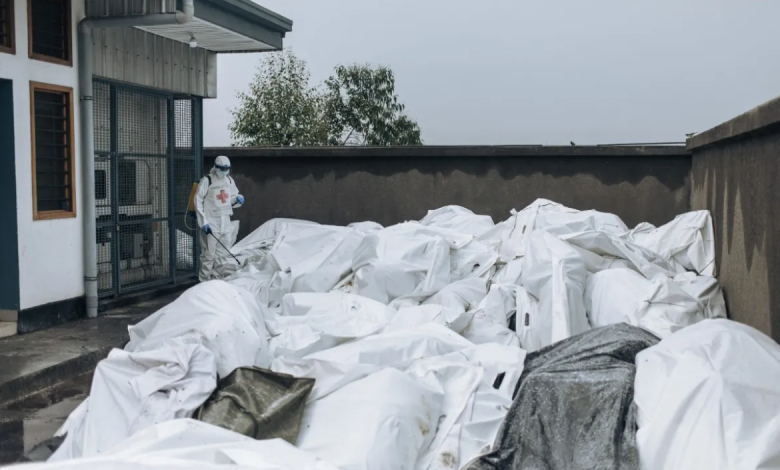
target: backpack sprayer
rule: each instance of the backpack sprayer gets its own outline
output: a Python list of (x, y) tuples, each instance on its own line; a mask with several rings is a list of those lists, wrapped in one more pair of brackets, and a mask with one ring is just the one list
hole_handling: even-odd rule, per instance
[(188, 208), (184, 218), (184, 223), (186, 228), (190, 230), (194, 230), (194, 228), (189, 226), (189, 219), (195, 220), (196, 216), (195, 207), (195, 196), (196, 196), (199, 184), (198, 182), (193, 182), (188, 200)]

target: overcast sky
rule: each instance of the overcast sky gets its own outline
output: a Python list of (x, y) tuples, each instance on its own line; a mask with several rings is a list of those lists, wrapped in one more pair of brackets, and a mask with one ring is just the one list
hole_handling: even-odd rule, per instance
[[(584, 144), (682, 141), (686, 132), (703, 131), (780, 94), (780, 0), (467, 0), (262, 0), (258, 3), (293, 20), (294, 24), (284, 43), (309, 64), (313, 82), (326, 80), (335, 65), (367, 62), (390, 66), (396, 74), (396, 90), (409, 115), (420, 124), (425, 144)], [(205, 146), (230, 145), (229, 110), (237, 105), (236, 92), (246, 90), (260, 55), (220, 55), (218, 61), (218, 99), (205, 101)]]

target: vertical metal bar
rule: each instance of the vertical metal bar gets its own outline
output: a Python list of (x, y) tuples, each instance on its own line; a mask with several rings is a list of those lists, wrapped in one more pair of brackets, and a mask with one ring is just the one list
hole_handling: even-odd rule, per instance
[(109, 83), (110, 95), (110, 118), (109, 122), (110, 130), (110, 189), (112, 233), (112, 274), (114, 295), (118, 296), (121, 292), (120, 279), (121, 260), (120, 255), (121, 233), (119, 229), (119, 197), (118, 130), (118, 95), (116, 86)]
[(167, 109), (168, 111), (167, 121), (168, 141), (168, 150), (167, 154), (168, 166), (168, 187), (167, 191), (169, 244), (168, 254), (169, 260), (169, 273), (174, 284), (176, 279), (176, 233), (174, 202), (174, 177), (173, 173), (175, 169), (174, 160), (175, 149), (177, 132), (175, 118), (175, 101), (173, 96), (169, 96)]
[[(193, 131), (193, 156), (195, 163), (195, 177), (198, 182), (203, 176), (203, 113), (202, 98), (198, 97), (194, 97), (192, 103), (194, 108), (192, 121)], [(199, 235), (197, 224), (195, 224), (195, 229), (193, 235), (193, 262), (194, 274), (197, 278), (199, 271), (200, 256)]]

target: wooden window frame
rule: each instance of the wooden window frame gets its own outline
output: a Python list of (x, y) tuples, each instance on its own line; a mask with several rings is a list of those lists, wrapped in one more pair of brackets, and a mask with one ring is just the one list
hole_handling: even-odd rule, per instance
[(30, 59), (38, 60), (51, 63), (73, 67), (73, 42), (72, 38), (73, 34), (72, 15), (72, 0), (62, 0), (66, 4), (66, 37), (68, 56), (68, 60), (64, 60), (38, 53), (33, 53), (33, 36), (32, 13), (32, 0), (27, 0), (28, 40), (28, 55)]
[(11, 41), (11, 47), (0, 45), (0, 53), (16, 54), (15, 22), (15, 0), (10, 0), (9, 17), (9, 30)]
[[(33, 220), (50, 220), (72, 218), (77, 217), (77, 198), (75, 156), (76, 151), (75, 144), (75, 135), (73, 99), (73, 88), (37, 82), (30, 81), (30, 92), (31, 152), (32, 186)], [(69, 131), (70, 142), (68, 159), (69, 169), (69, 184), (71, 200), (71, 210), (38, 211), (37, 188), (35, 107), (35, 90), (68, 94), (69, 105)]]

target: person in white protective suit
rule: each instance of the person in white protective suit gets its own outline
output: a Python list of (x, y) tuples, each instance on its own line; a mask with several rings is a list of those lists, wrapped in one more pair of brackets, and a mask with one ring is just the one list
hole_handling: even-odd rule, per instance
[(201, 250), (199, 280), (203, 282), (216, 278), (213, 268), (218, 248), (221, 249), (217, 239), (229, 250), (235, 238), (233, 225), (230, 218), (233, 213), (233, 209), (241, 206), (244, 202), (244, 197), (240, 195), (234, 180), (228, 175), (231, 167), (230, 160), (225, 156), (218, 156), (210, 173), (200, 180), (195, 198), (195, 205), (198, 225), (200, 229), (200, 242)]

